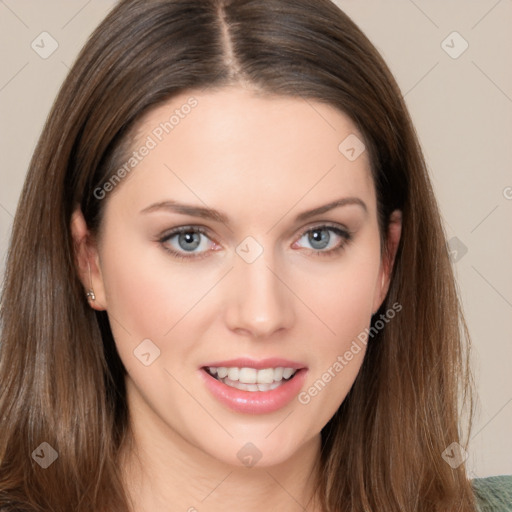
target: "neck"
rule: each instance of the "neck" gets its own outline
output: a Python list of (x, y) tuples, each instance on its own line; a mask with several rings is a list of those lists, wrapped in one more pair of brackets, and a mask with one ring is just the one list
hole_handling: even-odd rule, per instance
[(163, 512), (179, 511), (188, 512), (223, 512), (227, 509), (261, 512), (262, 504), (266, 510), (278, 510), (284, 512), (296, 512), (303, 511), (320, 512), (320, 507), (316, 498), (315, 485), (319, 467), (320, 447), (320, 434), (302, 445), (290, 458), (279, 464), (261, 467), (257, 464), (252, 467), (236, 466), (220, 461), (187, 441), (155, 415), (152, 419), (140, 414), (133, 414), (133, 407), (138, 408), (129, 398), (130, 422), (130, 435), (122, 450), (120, 461), (124, 484), (132, 504), (132, 512), (148, 512), (156, 510)]

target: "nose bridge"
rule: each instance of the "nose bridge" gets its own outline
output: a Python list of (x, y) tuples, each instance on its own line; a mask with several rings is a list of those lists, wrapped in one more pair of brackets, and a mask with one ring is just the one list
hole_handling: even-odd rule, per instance
[[(260, 254), (255, 256), (256, 247), (252, 246), (250, 239), (248, 245), (240, 244), (237, 251), (238, 254), (231, 277), (233, 285), (233, 292), (228, 308), (228, 322), (231, 329), (241, 329), (249, 332), (255, 336), (267, 336), (283, 328), (288, 328), (292, 325), (294, 318), (293, 296), (286, 287), (276, 275), (278, 266), (271, 250), (261, 250)], [(247, 257), (243, 250), (248, 248), (252, 253), (252, 257)]]

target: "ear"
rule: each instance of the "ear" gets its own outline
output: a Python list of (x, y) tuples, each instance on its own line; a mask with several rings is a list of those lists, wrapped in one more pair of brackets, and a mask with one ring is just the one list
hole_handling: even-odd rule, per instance
[(89, 231), (85, 220), (79, 206), (74, 211), (71, 218), (71, 232), (74, 244), (74, 255), (79, 277), (84, 287), (84, 296), (88, 291), (93, 291), (95, 296), (94, 301), (89, 297), (89, 305), (94, 309), (100, 311), (106, 309), (106, 300), (99, 256), (96, 241)]
[(394, 210), (390, 216), (383, 255), (380, 268), (374, 297), (373, 314), (375, 314), (381, 306), (386, 296), (390, 286), (391, 276), (399, 243), (401, 235), (402, 225), (402, 212), (399, 210)]

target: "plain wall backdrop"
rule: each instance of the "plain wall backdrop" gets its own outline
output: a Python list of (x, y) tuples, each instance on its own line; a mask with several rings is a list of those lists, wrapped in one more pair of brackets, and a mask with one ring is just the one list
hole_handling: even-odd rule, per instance
[[(421, 142), (441, 209), (473, 344), (473, 365), (479, 402), (469, 449), (467, 464), (470, 476), (477, 477), (512, 473), (512, 284), (512, 30), (512, 0), (337, 0), (337, 4), (356, 22), (380, 51), (395, 75), (409, 108)], [(0, 0), (0, 35), (2, 64), (0, 71), (0, 280), (3, 274), (10, 230), (18, 199), (32, 153), (55, 96), (78, 52), (94, 29), (116, 2), (109, 0)]]

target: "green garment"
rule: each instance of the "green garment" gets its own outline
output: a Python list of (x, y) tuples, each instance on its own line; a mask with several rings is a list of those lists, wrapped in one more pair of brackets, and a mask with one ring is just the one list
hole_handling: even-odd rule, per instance
[(502, 475), (483, 478), (476, 478), (471, 481), (477, 501), (479, 512), (512, 512), (512, 475)]

